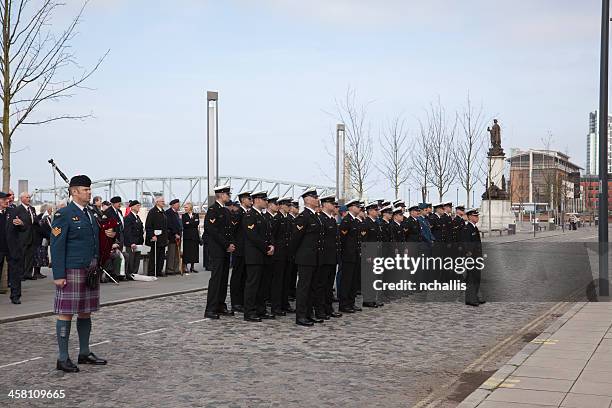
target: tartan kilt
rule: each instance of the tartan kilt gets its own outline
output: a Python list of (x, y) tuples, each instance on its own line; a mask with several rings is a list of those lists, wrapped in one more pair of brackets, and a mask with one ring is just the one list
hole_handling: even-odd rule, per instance
[[(100, 287), (91, 290), (86, 284), (89, 267), (79, 269), (66, 269), (66, 285), (62, 288), (56, 287), (56, 291), (54, 303), (54, 313), (59, 314), (67, 314), (88, 313), (97, 311), (99, 307)], [(95, 262), (91, 267), (95, 267)]]

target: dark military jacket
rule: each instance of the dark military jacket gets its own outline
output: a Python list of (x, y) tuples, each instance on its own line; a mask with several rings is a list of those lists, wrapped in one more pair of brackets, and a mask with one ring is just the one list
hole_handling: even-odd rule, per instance
[(461, 236), (461, 240), (464, 253), (466, 257), (482, 257), (482, 247), (480, 233), (477, 227), (470, 222), (467, 222), (462, 230)]
[(392, 226), (391, 224), (393, 221), (388, 222), (381, 218), (380, 224), (381, 236), (381, 242), (392, 242), (393, 240), (393, 235)]
[[(94, 259), (97, 258), (99, 245), (98, 235), (99, 231), (97, 222), (92, 214), (86, 215), (74, 202), (70, 202), (67, 206), (58, 210), (54, 215), (51, 232), (50, 248), (51, 256), (53, 260), (52, 266), (53, 276), (54, 279), (61, 279), (66, 278), (66, 269), (83, 269), (89, 267)], [(12, 220), (7, 218), (8, 227), (12, 226)]]
[(393, 242), (405, 242), (405, 237), (406, 239), (405, 232), (403, 226), (404, 222), (403, 222), (399, 224), (395, 221), (391, 221), (392, 239)]
[(411, 216), (406, 218), (405, 239), (406, 242), (422, 242), (424, 239), (421, 228), (421, 224), (416, 219)]
[(274, 255), (274, 260), (283, 262), (287, 260), (289, 251), (291, 222), (288, 218), (288, 216), (284, 216), (280, 211), (273, 217), (272, 232), (272, 237), (275, 248)]
[(315, 266), (320, 264), (321, 259), (324, 231), (323, 225), (319, 217), (309, 208), (305, 208), (294, 221), (292, 230), (291, 245), (292, 251), (295, 255), (295, 263), (299, 265), (304, 265)]
[(321, 260), (320, 264), (327, 265), (333, 265), (337, 264), (338, 256), (338, 225), (335, 217), (330, 217), (322, 211), (319, 216), (324, 228), (324, 236), (323, 240)]
[(233, 232), (232, 216), (228, 208), (219, 204), (216, 200), (213, 205), (209, 207), (208, 211), (205, 216), (204, 225), (205, 231), (207, 232), (209, 244), (209, 255), (212, 257), (222, 257), (230, 255), (227, 251), (230, 244), (234, 243)]
[(243, 218), (246, 213), (245, 209), (241, 205), (236, 212), (231, 214), (232, 216), (231, 222), (233, 230), (234, 241), (236, 248), (233, 254), (236, 256), (244, 256), (245, 236), (244, 228), (242, 226), (242, 222)]
[(271, 219), (252, 207), (243, 217), (242, 221), (242, 225), (245, 235), (245, 242), (244, 249), (245, 263), (248, 265), (262, 265), (271, 263), (273, 257), (266, 254), (270, 245), (273, 245), (272, 238), (272, 230), (270, 220)]
[(451, 226), (450, 235), (450, 242), (459, 242), (461, 239), (462, 230), (464, 229), (465, 225), (465, 221), (462, 217), (458, 216), (455, 216), (455, 217), (451, 219), (450, 228)]
[(340, 251), (341, 259), (344, 262), (358, 263), (360, 260), (361, 251), (360, 253), (361, 240), (362, 236), (365, 232), (362, 228), (363, 222), (358, 218), (352, 216), (349, 212), (343, 219), (340, 225), (339, 230)]
[(431, 231), (434, 237), (434, 240), (438, 242), (447, 242), (449, 234), (449, 225), (448, 221), (445, 216), (439, 216), (433, 212), (429, 217), (431, 227)]

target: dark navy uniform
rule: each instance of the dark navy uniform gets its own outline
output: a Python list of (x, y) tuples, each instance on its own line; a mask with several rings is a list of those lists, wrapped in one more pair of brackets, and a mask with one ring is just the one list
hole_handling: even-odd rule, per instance
[[(232, 232), (232, 217), (228, 208), (216, 201), (209, 208), (205, 216), (204, 224), (209, 240), (209, 261), (211, 273), (208, 288), (206, 314), (213, 318), (219, 313), (230, 314), (225, 303), (225, 299), (227, 295), (227, 283), (229, 275), (229, 270), (230, 254), (228, 251), (230, 245), (234, 243)], [(216, 189), (215, 192), (229, 192), (229, 186), (223, 186)]]
[(265, 293), (262, 281), (263, 274), (271, 272), (264, 269), (272, 263), (272, 257), (266, 254), (272, 244), (271, 225), (268, 217), (264, 216), (261, 211), (253, 207), (244, 216), (242, 220), (242, 226), (244, 230), (245, 236), (244, 254), (246, 267), (246, 277), (244, 299), (244, 316), (245, 320), (258, 321), (263, 317), (268, 318), (264, 297)]
[[(244, 230), (242, 226), (242, 221), (247, 211), (244, 207), (240, 206), (236, 212), (232, 214), (231, 223), (233, 227), (234, 240), (236, 248), (232, 255), (233, 259), (233, 263), (232, 272), (230, 280), (230, 294), (232, 309), (239, 312), (244, 312), (244, 295), (246, 276), (246, 268), (244, 258), (245, 234)], [(249, 194), (245, 192), (244, 194)]]
[(287, 215), (283, 215), (281, 212), (277, 212), (272, 220), (272, 238), (275, 250), (273, 257), (273, 264), (271, 284), (270, 290), (272, 313), (278, 315), (284, 315), (283, 309), (288, 309), (288, 296), (286, 284), (289, 281), (285, 275), (288, 270), (288, 262), (290, 230), (291, 223)]
[(338, 224), (335, 217), (328, 215), (323, 211), (318, 215), (323, 225), (324, 232), (320, 265), (321, 273), (321, 278), (323, 279), (324, 301), (324, 310), (326, 315), (337, 317), (333, 309), (333, 287), (336, 275), (336, 271), (338, 259)]
[(351, 313), (355, 311), (355, 300), (357, 292), (359, 289), (358, 284), (359, 280), (361, 257), (361, 236), (366, 233), (362, 228), (363, 221), (349, 213), (343, 219), (339, 228), (339, 235), (342, 271), (340, 282), (339, 305), (341, 312), (346, 312)]
[[(464, 253), (466, 257), (473, 258), (482, 257), (482, 247), (480, 233), (476, 225), (468, 221), (462, 231), (461, 239), (464, 249)], [(466, 282), (467, 286), (465, 296), (465, 303), (473, 306), (477, 306), (481, 303), (485, 303), (480, 298), (479, 293), (481, 277), (481, 271), (475, 268), (475, 269), (467, 271)]]
[(295, 255), (295, 261), (298, 271), (298, 280), (296, 288), (296, 321), (306, 320), (312, 318), (312, 307), (314, 306), (316, 316), (324, 315), (324, 294), (317, 283), (320, 282), (320, 267), (324, 230), (321, 220), (313, 210), (307, 207), (300, 214), (296, 219), (293, 226), (291, 246)]

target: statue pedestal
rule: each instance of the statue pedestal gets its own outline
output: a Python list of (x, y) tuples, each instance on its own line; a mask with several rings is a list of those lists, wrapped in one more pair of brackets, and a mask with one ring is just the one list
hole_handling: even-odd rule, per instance
[(511, 204), (510, 200), (493, 200), (483, 199), (481, 205), (478, 227), (480, 231), (485, 231), (489, 230), (489, 217), (491, 226), (490, 229), (507, 229), (509, 224), (515, 223), (515, 218), (513, 213), (511, 210)]
[(505, 155), (499, 155), (495, 156), (488, 156), (489, 166), (487, 172), (487, 181), (486, 186), (490, 186), (491, 182), (496, 186), (502, 188), (506, 186), (502, 186), (502, 176), (504, 175), (505, 165)]

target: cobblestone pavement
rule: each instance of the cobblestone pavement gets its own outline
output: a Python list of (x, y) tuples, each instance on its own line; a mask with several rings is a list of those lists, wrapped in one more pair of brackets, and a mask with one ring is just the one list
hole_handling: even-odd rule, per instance
[[(293, 315), (260, 323), (245, 323), (240, 315), (215, 321), (204, 320), (205, 291), (104, 307), (93, 317), (92, 350), (110, 361), (107, 367), (82, 366), (79, 374), (65, 374), (55, 370), (56, 353), (55, 316), (0, 324), (0, 406), (123, 407), (337, 407), (408, 407), (453, 383), (439, 407), (454, 407), (519, 350), (556, 316), (543, 319), (527, 333), (519, 332), (521, 328), (550, 309), (554, 302), (520, 302), (520, 289), (512, 302), (490, 302), (476, 309), (464, 306), (458, 293), (445, 293), (445, 302), (422, 302), (419, 294), (391, 302), (379, 309), (369, 309), (308, 328), (295, 326)], [(9, 390), (65, 390), (64, 400), (9, 400)], [(475, 367), (474, 361), (510, 336), (518, 337), (519, 341), (497, 352)], [(550, 241), (591, 241), (592, 230), (550, 239)], [(73, 322), (71, 337), (71, 356), (76, 362), (78, 342), (76, 326)]]
[[(11, 406), (116, 407), (189, 407), (246, 406), (311, 407), (326, 406), (409, 407), (433, 390), (455, 379), (474, 359), (551, 306), (545, 303), (490, 303), (478, 309), (469, 309), (459, 302), (430, 303), (414, 302), (411, 297), (393, 302), (379, 309), (368, 310), (309, 328), (298, 327), (293, 322), (293, 316), (256, 324), (244, 322), (240, 316), (223, 318), (218, 321), (203, 320), (204, 294), (195, 293), (108, 307), (95, 314), (91, 343), (95, 352), (109, 360), (109, 366), (82, 366), (79, 374), (65, 374), (55, 370), (56, 348), (54, 316), (0, 325), (0, 366), (31, 359), (27, 362), (0, 368), (0, 405), (9, 402), (7, 395), (11, 389), (43, 390), (65, 390), (65, 400), (10, 400)], [(73, 323), (71, 338), (71, 356), (75, 361), (78, 347), (76, 328)]]

